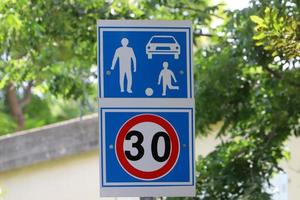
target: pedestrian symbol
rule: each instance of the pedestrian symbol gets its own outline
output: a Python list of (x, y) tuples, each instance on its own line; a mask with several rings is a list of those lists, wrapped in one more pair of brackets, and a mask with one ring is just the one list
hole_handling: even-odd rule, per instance
[(162, 79), (163, 90), (162, 95), (162, 96), (166, 96), (166, 91), (167, 87), (171, 90), (179, 90), (179, 86), (173, 86), (172, 84), (172, 80), (173, 78), (174, 82), (178, 82), (177, 81), (175, 77), (173, 72), (169, 69), (168, 68), (168, 62), (164, 62), (163, 64), (163, 68), (165, 69), (161, 70), (161, 71), (159, 75), (158, 84), (160, 85)]
[(120, 91), (123, 92), (124, 92), (124, 87), (125, 75), (127, 79), (127, 91), (128, 93), (132, 93), (132, 84), (131, 59), (133, 62), (133, 68), (135, 73), (136, 71), (136, 58), (133, 49), (127, 46), (129, 42), (127, 38), (123, 38), (121, 41), (122, 47), (120, 47), (115, 51), (111, 67), (111, 70), (114, 70), (114, 68), (118, 59), (119, 59), (119, 77)]

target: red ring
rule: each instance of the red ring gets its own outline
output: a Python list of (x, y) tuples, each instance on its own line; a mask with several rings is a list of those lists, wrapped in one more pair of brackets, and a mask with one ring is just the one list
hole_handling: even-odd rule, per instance
[[(124, 124), (120, 129), (117, 136), (115, 144), (116, 148), (116, 153), (118, 160), (120, 164), (126, 172), (130, 174), (139, 179), (151, 180), (159, 178), (165, 175), (173, 168), (177, 161), (179, 154), (179, 140), (176, 132), (172, 125), (168, 121), (161, 117), (156, 115), (150, 114), (143, 114), (134, 117), (130, 119), (126, 122)], [(171, 152), (169, 157), (166, 163), (160, 168), (156, 170), (152, 171), (143, 171), (136, 168), (131, 165), (128, 161), (125, 155), (124, 146), (124, 141), (127, 134), (132, 127), (138, 124), (145, 122), (152, 122), (157, 124), (164, 128), (166, 132), (170, 137), (171, 143)]]

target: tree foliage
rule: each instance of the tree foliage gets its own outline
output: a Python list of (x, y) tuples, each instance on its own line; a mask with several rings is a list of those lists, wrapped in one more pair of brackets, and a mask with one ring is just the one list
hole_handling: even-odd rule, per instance
[(34, 94), (49, 94), (66, 99), (77, 99), (84, 104), (90, 95), (95, 93), (95, 87), (91, 80), (96, 76), (95, 72), (91, 70), (91, 66), (95, 63), (96, 57), (94, 52), (96, 51), (95, 22), (98, 18), (103, 18), (107, 12), (108, 4), (103, 1), (94, 1), (90, 2), (80, 1), (46, 1), (34, 0), (12, 1), (6, 0), (0, 2), (0, 40), (1, 44), (0, 49), (0, 89), (2, 89), (11, 114), (16, 120), (20, 129), (25, 128), (24, 121), (26, 117), (23, 112), (30, 96), (34, 89)]
[[(33, 95), (46, 96), (50, 94), (58, 98), (79, 100), (81, 104), (92, 108), (89, 97), (95, 97), (95, 85), (93, 81), (96, 77), (95, 63), (96, 59), (96, 47), (95, 24), (98, 19), (187, 19), (193, 18), (195, 23), (204, 25), (210, 23), (210, 15), (217, 10), (216, 6), (209, 7), (207, 1), (189, 1), (185, 0), (177, 1), (173, 0), (165, 1), (160, 0), (138, 1), (133, 1), (129, 4), (124, 0), (111, 1), (97, 0), (85, 1), (81, 0), (61, 1), (23, 0), (19, 1), (11, 0), (0, 1), (0, 56), (0, 87), (2, 99), (9, 109), (3, 111), (15, 119), (19, 130), (27, 127), (25, 108)], [(178, 10), (178, 7), (184, 7), (185, 11)], [(7, 118), (12, 123), (13, 121)]]
[[(295, 4), (291, 2), (287, 2), (279, 7), (266, 7), (263, 14), (262, 18), (256, 15), (250, 16), (251, 20), (256, 23), (256, 28), (255, 34), (253, 38), (256, 42), (256, 46), (263, 46), (264, 50), (265, 50), (271, 53), (273, 57), (277, 57), (278, 66), (282, 69), (282, 66), (294, 67), (295, 63), (300, 61), (300, 51), (299, 34), (300, 30), (299, 19), (299, 12), (295, 9), (298, 9)], [(285, 14), (281, 14), (283, 9), (284, 9)]]
[[(280, 171), (279, 161), (284, 158), (288, 158), (289, 154), (285, 151), (284, 142), (291, 136), (299, 136), (300, 132), (300, 86), (300, 70), (295, 67), (284, 71), (282, 66), (287, 62), (292, 62), (296, 63), (299, 58), (299, 30), (299, 4), (295, 1), (269, 1), (252, 1), (250, 7), (242, 10), (228, 13), (229, 17), (227, 23), (218, 30), (222, 37), (215, 38), (215, 44), (206, 49), (200, 49), (196, 54), (198, 61), (196, 66), (197, 86), (197, 110), (200, 129), (204, 131), (213, 123), (220, 121), (224, 122), (218, 134), (219, 139), (225, 135), (230, 138), (216, 147), (214, 151), (207, 156), (199, 158), (198, 166), (198, 193), (202, 199), (270, 199), (270, 195), (264, 190), (264, 186), (276, 172)], [(281, 62), (276, 61), (276, 56), (280, 57)], [(282, 19), (288, 19), (283, 24)]]

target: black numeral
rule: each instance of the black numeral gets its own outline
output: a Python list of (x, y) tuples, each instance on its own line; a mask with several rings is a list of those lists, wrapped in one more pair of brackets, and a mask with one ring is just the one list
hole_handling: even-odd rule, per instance
[(137, 137), (137, 141), (136, 142), (132, 144), (132, 147), (136, 148), (138, 152), (136, 155), (132, 155), (130, 151), (125, 151), (125, 154), (128, 159), (134, 161), (136, 161), (142, 158), (144, 154), (144, 149), (141, 145), (144, 139), (144, 138), (141, 132), (137, 131), (130, 131), (126, 136), (125, 140), (131, 140), (132, 136), (136, 136)]
[[(151, 144), (151, 152), (154, 159), (159, 162), (163, 162), (167, 160), (170, 154), (171, 148), (170, 138), (168, 134), (164, 132), (158, 132), (153, 136)], [(129, 151), (126, 150), (125, 153), (126, 157), (130, 160), (135, 161), (140, 160), (144, 155), (144, 149), (142, 145), (144, 138), (142, 133), (138, 131), (133, 130), (128, 133), (125, 138), (127, 140), (131, 140), (132, 137), (135, 136), (137, 137), (137, 141), (133, 143), (132, 142), (132, 147), (136, 148), (138, 152), (135, 156)], [(158, 142), (161, 136), (164, 140), (165, 148), (163, 155), (161, 157), (158, 153)]]
[[(170, 154), (171, 147), (170, 140), (170, 139), (167, 133), (163, 132), (157, 132), (153, 137), (152, 141), (151, 146), (152, 155), (155, 160), (159, 162), (163, 162), (167, 160)], [(158, 151), (158, 142), (160, 137), (163, 137), (165, 145), (165, 150), (163, 155), (161, 156), (159, 156)]]

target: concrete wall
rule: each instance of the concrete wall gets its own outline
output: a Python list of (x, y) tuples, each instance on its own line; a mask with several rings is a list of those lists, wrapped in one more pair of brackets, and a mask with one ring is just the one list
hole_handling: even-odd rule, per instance
[[(5, 172), (0, 173), (0, 183), (3, 193), (2, 200), (94, 200), (99, 199), (98, 179), (98, 152), (95, 150), (92, 151), (62, 158), (58, 160), (54, 160), (33, 165)], [(108, 199), (112, 200), (115, 198), (100, 198), (103, 199)], [(135, 199), (133, 198), (121, 198), (124, 199)]]
[(43, 161), (59, 158), (65, 156), (87, 151), (98, 148), (98, 118), (96, 114), (80, 118), (74, 119), (58, 123), (27, 131), (19, 132), (15, 134), (0, 137), (0, 172), (3, 171), (14, 168), (22, 167)]
[[(98, 151), (93, 146), (88, 150), (84, 149), (83, 153), (74, 152), (68, 154), (69, 150), (74, 145), (67, 145), (65, 153), (62, 157), (58, 156), (53, 160), (40, 162), (27, 166), (28, 163), (11, 170), (0, 172), (0, 185), (3, 194), (0, 196), (0, 200), (73, 200), (94, 200), (99, 199), (98, 183), (99, 179), (98, 166)], [(292, 156), (290, 161), (282, 163), (283, 168), (287, 171), (289, 179), (288, 191), (290, 200), (299, 200), (298, 194), (300, 190), (300, 159), (299, 155), (300, 149), (300, 138), (291, 138), (287, 145), (291, 151)], [(197, 140), (196, 148), (197, 154), (201, 154), (205, 155), (214, 149), (214, 146), (220, 141), (216, 140), (213, 135), (208, 137)], [(92, 123), (88, 126), (96, 126), (97, 116), (92, 116), (86, 121), (75, 120), (64, 123), (71, 123), (80, 130), (78, 123)], [(1, 161), (3, 154), (0, 146), (0, 161)], [(71, 136), (82, 139), (83, 137)], [(115, 199), (113, 198), (100, 198), (103, 199)], [(95, 130), (90, 128), (91, 132)], [(52, 134), (58, 134), (57, 131)], [(52, 147), (56, 147), (54, 143)], [(23, 152), (22, 155), (27, 153)], [(4, 144), (0, 142), (0, 145)], [(0, 162), (0, 168), (2, 163)]]

